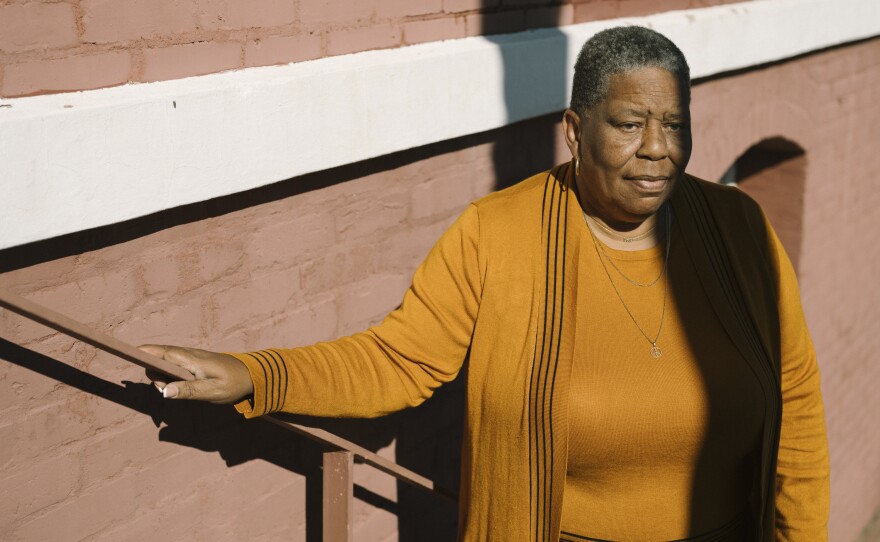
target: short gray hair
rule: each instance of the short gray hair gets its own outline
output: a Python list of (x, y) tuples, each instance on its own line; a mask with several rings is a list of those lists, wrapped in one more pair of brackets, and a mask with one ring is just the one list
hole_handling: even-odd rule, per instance
[(648, 28), (637, 26), (626, 26), (607, 29), (597, 33), (584, 44), (576, 60), (570, 108), (582, 116), (590, 108), (602, 101), (606, 96), (610, 77), (615, 74), (650, 67), (665, 69), (674, 75), (679, 80), (687, 105), (690, 100), (690, 73), (688, 64), (681, 50), (670, 40), (661, 34)]

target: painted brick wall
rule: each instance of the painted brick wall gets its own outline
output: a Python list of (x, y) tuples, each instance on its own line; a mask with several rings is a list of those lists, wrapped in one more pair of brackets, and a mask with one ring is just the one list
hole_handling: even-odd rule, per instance
[(328, 56), (476, 35), (503, 33), (596, 20), (727, 3), (734, 0), (370, 0), (356, 2), (323, 0), (6, 0), (0, 3), (0, 98), (107, 87), (132, 82), (151, 82), (243, 68), (303, 61)]
[[(508, 183), (564, 158), (555, 118), (545, 117), (510, 127), (287, 182), (273, 188), (236, 197), (239, 202), (209, 203), (100, 232), (123, 242), (86, 251), (46, 244), (33, 247), (29, 256), (41, 263), (19, 267), (11, 262), (22, 253), (0, 252), (1, 285), (131, 342), (164, 342), (233, 350), (266, 346), (306, 344), (364, 328), (396, 305), (415, 267), (433, 242), (468, 201), (495, 188), (498, 174)], [(239, 421), (227, 408), (163, 403), (145, 384), (140, 370), (3, 311), (0, 318), (0, 539), (142, 540), (158, 538), (319, 540), (320, 511), (315, 508), (320, 450), (305, 440)], [(833, 490), (831, 541), (851, 542), (880, 504), (880, 436), (875, 427), (880, 415), (880, 369), (871, 355), (880, 348), (876, 319), (880, 250), (876, 243), (880, 191), (868, 172), (880, 170), (880, 156), (872, 149), (880, 137), (880, 109), (872, 93), (880, 83), (880, 41), (876, 39), (696, 85), (693, 97), (695, 139), (692, 173), (716, 180), (748, 147), (768, 137), (787, 137), (805, 150), (807, 176), (800, 278), (806, 312), (820, 358), (832, 456)], [(456, 395), (452, 393), (447, 406), (424, 416), (422, 408), (375, 422), (341, 422), (327, 426), (397, 459), (429, 458), (422, 471), (449, 480), (448, 442), (453, 441)], [(357, 468), (357, 540), (394, 540), (397, 535), (396, 513), (411, 530), (414, 522), (440, 534), (452, 515), (441, 503), (403, 495), (389, 478), (361, 465)], [(91, 248), (95, 236), (81, 235), (72, 241)], [(434, 506), (442, 512), (427, 519), (424, 509)]]

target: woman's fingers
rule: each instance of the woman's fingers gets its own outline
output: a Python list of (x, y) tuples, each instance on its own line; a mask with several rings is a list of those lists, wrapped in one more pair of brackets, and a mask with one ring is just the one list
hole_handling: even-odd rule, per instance
[(213, 399), (209, 384), (209, 381), (201, 381), (196, 380), (192, 381), (187, 381), (173, 382), (168, 384), (162, 389), (163, 397), (167, 398), (182, 399), (188, 399), (212, 401)]
[(230, 355), (185, 347), (162, 345), (143, 345), (138, 348), (146, 352), (161, 358), (185, 369), (194, 375), (194, 380), (169, 382), (169, 378), (147, 370), (147, 376), (162, 393), (167, 398), (203, 400), (218, 403), (230, 403), (235, 402), (253, 393), (253, 385), (248, 371), (244, 364)]

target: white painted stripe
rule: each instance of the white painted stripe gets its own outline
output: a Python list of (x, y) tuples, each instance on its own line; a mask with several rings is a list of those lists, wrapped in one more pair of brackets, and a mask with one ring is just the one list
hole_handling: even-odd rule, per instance
[(266, 67), (172, 81), (1, 101), (13, 107), (0, 107), (0, 249), (112, 223), (404, 149), (500, 127), (514, 121), (565, 108), (573, 60), (581, 44), (598, 30), (622, 24), (645, 24), (667, 35), (685, 51), (696, 78), (771, 61), (880, 34), (880, 3), (876, 0), (758, 0), (750, 2), (592, 23), (485, 38), (477, 37), (336, 57), (278, 67)]

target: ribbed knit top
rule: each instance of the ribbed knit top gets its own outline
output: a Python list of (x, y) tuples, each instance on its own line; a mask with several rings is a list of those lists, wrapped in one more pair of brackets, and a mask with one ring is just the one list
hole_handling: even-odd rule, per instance
[[(666, 243), (641, 251), (620, 251), (601, 245), (604, 251), (582, 250), (579, 273), (595, 278), (589, 281), (585, 317), (578, 321), (578, 343), (571, 376), (570, 439), (562, 521), (563, 540), (582, 540), (586, 538), (620, 541), (660, 541), (684, 539), (720, 528), (745, 511), (751, 484), (756, 478), (749, 456), (758, 446), (764, 412), (762, 393), (758, 382), (716, 317), (699, 281), (695, 267), (673, 228), (665, 318), (657, 344), (663, 355), (655, 360), (650, 354), (651, 345), (627, 313), (620, 296), (645, 334), (654, 339), (659, 328), (664, 302), (664, 277), (648, 288), (634, 285), (622, 277), (621, 271), (636, 282), (649, 283), (662, 271)], [(716, 540), (741, 540), (734, 535)]]

